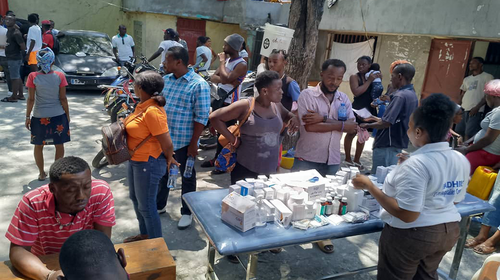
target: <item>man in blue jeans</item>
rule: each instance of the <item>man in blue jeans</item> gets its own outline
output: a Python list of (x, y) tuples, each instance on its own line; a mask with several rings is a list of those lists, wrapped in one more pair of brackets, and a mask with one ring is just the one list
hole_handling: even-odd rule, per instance
[[(180, 46), (170, 47), (166, 52), (163, 67), (168, 74), (164, 78), (165, 85), (162, 93), (166, 100), (165, 110), (167, 115), (167, 121), (175, 152), (174, 157), (180, 164), (180, 176), (182, 176), (182, 195), (191, 192), (196, 191), (196, 173), (194, 167), (190, 178), (183, 177), (188, 157), (195, 158), (198, 154), (198, 140), (208, 121), (210, 106), (210, 88), (208, 84), (202, 77), (195, 73), (193, 69), (188, 67), (189, 56), (187, 50)], [(157, 197), (157, 210), (161, 214), (166, 212), (166, 206), (170, 190), (167, 186), (169, 174), (167, 172), (160, 181), (159, 191)], [(181, 211), (182, 216), (178, 224), (178, 229), (184, 229), (190, 226), (192, 219), (191, 212), (183, 200)]]
[(13, 94), (10, 97), (6, 97), (0, 101), (5, 102), (17, 102), (17, 100), (24, 100), (23, 90), (23, 86), (20, 74), (23, 56), (20, 54), (26, 50), (26, 43), (25, 45), (21, 32), (17, 28), (15, 24), (15, 17), (11, 16), (6, 16), (5, 23), (8, 29), (6, 42), (7, 42), (5, 49), (6, 58), (9, 70)]
[(383, 166), (385, 167), (397, 164), (398, 160), (397, 154), (401, 153), (403, 149), (408, 148), (409, 139), (407, 135), (408, 126), (411, 115), (418, 105), (418, 99), (411, 82), (415, 74), (415, 68), (410, 64), (401, 64), (396, 66), (391, 75), (391, 81), (393, 89), (399, 89), (393, 95), (392, 99), (386, 110), (381, 118), (372, 117), (375, 122), (360, 124), (360, 127), (377, 129), (373, 150), (373, 161), (371, 173), (375, 174), (378, 166)]

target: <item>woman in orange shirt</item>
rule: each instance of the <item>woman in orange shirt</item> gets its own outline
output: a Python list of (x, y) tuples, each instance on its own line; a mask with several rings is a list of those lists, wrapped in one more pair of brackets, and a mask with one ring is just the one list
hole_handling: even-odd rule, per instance
[(130, 152), (142, 144), (133, 154), (128, 164), (128, 177), (130, 195), (139, 224), (140, 234), (127, 238), (123, 242), (129, 242), (152, 238), (162, 237), (161, 222), (156, 206), (156, 198), (159, 182), (167, 169), (172, 164), (179, 165), (173, 158), (173, 146), (167, 124), (167, 117), (164, 109), (165, 99), (160, 93), (164, 86), (164, 80), (157, 72), (147, 71), (136, 76), (134, 88), (136, 95), (141, 99), (134, 112), (124, 122), (127, 133), (127, 141)]

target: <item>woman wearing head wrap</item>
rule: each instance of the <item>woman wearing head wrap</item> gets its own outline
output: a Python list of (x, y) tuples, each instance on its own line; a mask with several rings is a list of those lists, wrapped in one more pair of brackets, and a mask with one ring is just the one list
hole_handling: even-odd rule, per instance
[(55, 56), (50, 48), (44, 48), (37, 53), (36, 58), (39, 71), (30, 73), (28, 77), (27, 84), (29, 91), (29, 97), (27, 101), (26, 119), (25, 124), (26, 128), (31, 131), (31, 144), (35, 145), (34, 150), (34, 155), (36, 164), (39, 170), (38, 180), (45, 180), (47, 175), (44, 170), (43, 146), (48, 145), (55, 145), (55, 160), (64, 157), (64, 143), (69, 142), (70, 138), (69, 122), (70, 122), (68, 102), (67, 103), (66, 90), (67, 82), (64, 74), (51, 70), (51, 67), (54, 62)]
[[(494, 108), (485, 117), (481, 123), (481, 129), (473, 139), (474, 144), (461, 150), (465, 152), (471, 164), (471, 173), (475, 171), (475, 167), (482, 165), (491, 166), (498, 169), (500, 160), (500, 80), (496, 79), (489, 82), (485, 85), (486, 101), (489, 107)], [(482, 225), (479, 234), (474, 238), (467, 240), (466, 247), (470, 248), (474, 248), (474, 252), (481, 254), (490, 254), (496, 251), (495, 247), (500, 240), (500, 179), (497, 179), (489, 203), (497, 208), (497, 210), (485, 214), (482, 220)], [(491, 227), (498, 228), (494, 235), (488, 238)]]
[[(492, 111), (487, 114), (481, 122), (481, 129), (475, 136), (465, 143), (467, 145), (458, 149), (464, 153), (471, 164), (471, 176), (478, 166), (495, 166), (500, 160), (500, 83), (500, 79), (489, 81), (485, 86), (484, 91), (486, 95), (486, 101), (489, 107), (493, 108)], [(466, 146), (472, 142), (472, 145)]]

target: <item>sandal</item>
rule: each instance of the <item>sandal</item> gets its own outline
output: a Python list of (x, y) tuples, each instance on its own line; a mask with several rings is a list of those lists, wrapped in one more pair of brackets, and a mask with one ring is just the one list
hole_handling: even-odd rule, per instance
[(485, 241), (479, 241), (474, 238), (469, 238), (471, 239), (467, 239), (465, 245), (466, 248), (473, 248), (483, 243)]
[(331, 240), (325, 240), (317, 242), (317, 246), (318, 245), (320, 250), (327, 254), (330, 254), (334, 252), (334, 246)]
[(352, 162), (350, 162), (346, 160), (344, 162), (347, 167), (354, 167), (355, 165), (355, 163), (351, 161)]
[(364, 171), (365, 169), (365, 168), (362, 164), (354, 162), (353, 162), (355, 167), (358, 167), (359, 171)]
[(47, 177), (47, 173), (46, 175), (45, 171), (43, 175), (39, 175), (38, 177), (38, 181), (45, 181)]
[(278, 249), (273, 249), (269, 250), (271, 253), (276, 254), (281, 253), (283, 250), (283, 248), (276, 248)]
[(495, 247), (487, 247), (484, 243), (479, 245), (475, 247), (474, 247), (473, 251), (478, 254), (483, 255), (488, 255), (493, 253), (497, 250), (496, 249)]
[(0, 100), (2, 102), (4, 102), (14, 103), (19, 102), (15, 99), (10, 99), (10, 97), (6, 97)]
[(123, 243), (127, 243), (149, 239), (149, 236), (147, 235), (143, 235), (139, 234), (139, 235), (129, 237), (125, 239), (124, 239)]
[(16, 98), (19, 100), (26, 100), (24, 96), (22, 97)]

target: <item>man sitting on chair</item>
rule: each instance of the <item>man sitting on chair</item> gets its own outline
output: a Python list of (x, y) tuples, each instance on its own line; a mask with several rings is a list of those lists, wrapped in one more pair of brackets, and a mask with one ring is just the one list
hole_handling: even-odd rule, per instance
[(24, 195), (14, 214), (6, 234), (7, 239), (11, 240), (9, 257), (13, 266), (24, 275), (33, 279), (56, 279), (63, 272), (49, 270), (37, 256), (58, 253), (65, 240), (76, 232), (87, 229), (95, 229), (110, 237), (112, 228), (115, 224), (114, 201), (111, 191), (107, 183), (101, 180), (92, 180), (89, 165), (83, 159), (76, 157), (66, 157), (58, 160), (51, 166), (49, 174), (50, 178), (50, 183), (31, 191)]

